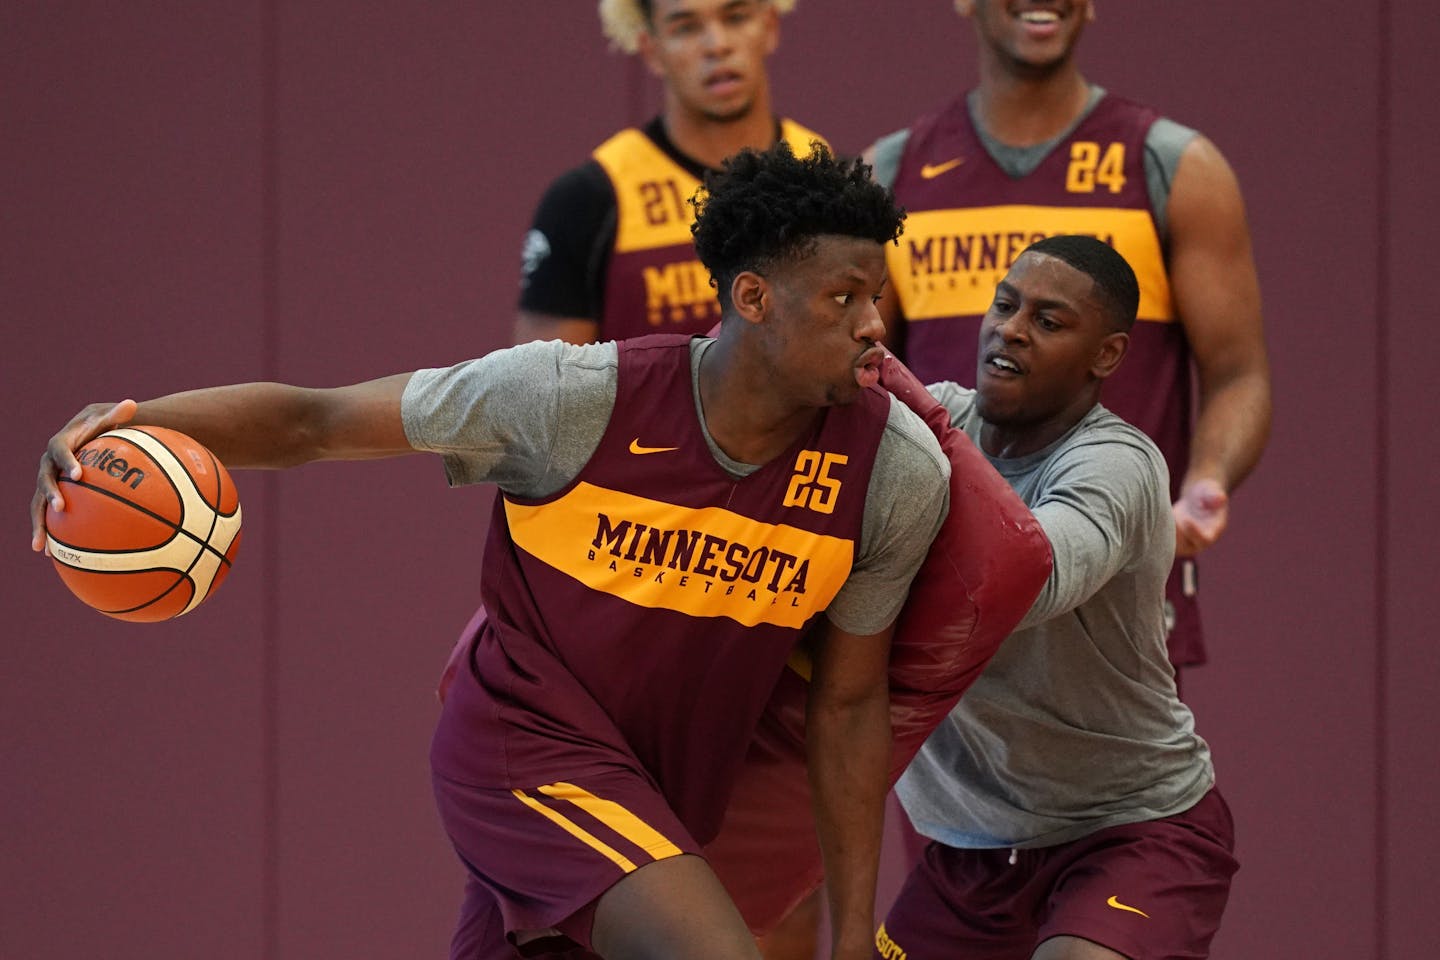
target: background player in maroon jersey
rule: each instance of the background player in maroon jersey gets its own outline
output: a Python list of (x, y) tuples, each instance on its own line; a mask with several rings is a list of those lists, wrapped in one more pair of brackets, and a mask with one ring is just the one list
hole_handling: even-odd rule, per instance
[[(1259, 460), (1270, 426), (1270, 387), (1258, 283), (1240, 189), (1229, 164), (1209, 140), (1144, 106), (1124, 101), (1085, 81), (1075, 60), (1076, 45), (1096, 10), (1090, 0), (956, 0), (957, 10), (972, 18), (978, 42), (979, 86), (905, 130), (881, 139), (868, 151), (882, 182), (891, 183), (910, 216), (901, 250), (891, 251), (893, 338), (908, 364), (924, 382), (946, 379), (974, 385), (976, 332), (994, 283), (1028, 242), (1056, 233), (1089, 233), (1110, 239), (1141, 276), (1142, 302), (1128, 363), (1107, 388), (1107, 407), (1145, 431), (1164, 451), (1171, 475), (1178, 558), (1166, 593), (1174, 619), (1168, 647), (1175, 666), (1203, 663), (1194, 556), (1217, 541), (1228, 522), (1228, 497)], [(1191, 410), (1191, 363), (1198, 378), (1198, 409)], [(935, 224), (927, 259), (922, 221)]]
[(783, 144), (763, 154), (741, 153), (712, 183), (697, 224), (697, 246), (718, 281), (726, 316), (718, 339), (664, 337), (584, 346), (533, 342), (447, 369), (417, 371), (329, 390), (259, 383), (196, 390), (142, 403), (90, 404), (49, 441), (31, 504), (33, 546), (43, 549), (45, 509), (64, 507), (58, 475), (79, 476), (74, 451), (102, 430), (131, 420), (190, 433), (235, 469), (440, 452), (452, 483), (493, 481), (502, 488), (483, 561), (482, 592), (491, 616), (449, 694), (432, 750), (437, 799), (446, 829), (471, 874), (470, 897), (451, 955), (467, 959), (592, 949), (603, 957), (746, 957), (759, 953), (741, 917), (698, 852), (715, 834), (759, 714), (799, 637), (816, 625), (806, 741), (831, 900), (836, 957), (869, 956), (883, 794), (890, 755), (888, 652), (895, 617), (946, 508), (949, 469), (932, 432), (908, 408), (877, 386), (883, 328), (875, 305), (885, 281), (883, 244), (898, 235), (902, 215), (862, 165), (819, 154), (800, 161)]
[(687, 201), (705, 172), (744, 147), (764, 149), (783, 137), (801, 154), (816, 134), (772, 113), (766, 61), (779, 41), (779, 15), (792, 9), (795, 0), (601, 0), (600, 13), (605, 35), (623, 52), (640, 56), (663, 85), (663, 111), (641, 130), (625, 129), (599, 147), (588, 161), (559, 176), (542, 197), (525, 240), (516, 342), (557, 338), (577, 343), (662, 332), (705, 333), (720, 319), (707, 277), (694, 256), (688, 229), (694, 214)]

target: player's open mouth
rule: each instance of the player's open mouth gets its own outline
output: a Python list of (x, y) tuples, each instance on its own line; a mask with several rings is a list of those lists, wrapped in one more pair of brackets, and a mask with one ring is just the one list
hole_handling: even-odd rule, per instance
[(1050, 37), (1057, 33), (1064, 16), (1059, 10), (1030, 8), (1016, 11), (1013, 15), (1022, 25), (1026, 33), (1033, 37), (1041, 39)]
[(881, 365), (885, 355), (884, 349), (878, 345), (865, 351), (858, 359), (855, 366), (855, 375), (857, 384), (864, 390), (874, 386), (879, 382)]
[(1012, 358), (1004, 354), (994, 353), (986, 356), (983, 363), (989, 372), (1004, 376), (1019, 376), (1024, 375), (1026, 371)]
[(735, 71), (724, 70), (715, 72), (707, 77), (704, 82), (705, 88), (711, 93), (724, 96), (735, 93), (742, 87), (744, 79), (742, 74)]

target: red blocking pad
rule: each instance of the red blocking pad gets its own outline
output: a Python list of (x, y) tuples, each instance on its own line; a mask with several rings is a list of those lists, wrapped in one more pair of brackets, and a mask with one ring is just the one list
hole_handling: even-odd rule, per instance
[[(893, 749), (889, 778), (892, 786), (932, 730), (942, 721), (1032, 605), (1051, 572), (1049, 541), (1025, 505), (964, 434), (950, 426), (947, 412), (896, 358), (886, 357), (880, 383), (919, 415), (935, 434), (951, 464), (950, 509), (911, 588), (892, 642), (890, 676)], [(734, 791), (720, 835), (705, 848), (707, 857), (756, 935), (766, 933), (823, 880), (812, 812), (803, 743), (806, 684), (796, 672), (788, 670), (772, 694)]]

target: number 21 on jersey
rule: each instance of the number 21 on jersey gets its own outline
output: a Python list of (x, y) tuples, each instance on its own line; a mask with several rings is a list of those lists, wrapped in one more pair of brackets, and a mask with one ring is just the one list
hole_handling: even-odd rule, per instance
[(666, 179), (662, 181), (647, 181), (639, 184), (639, 191), (647, 223), (653, 227), (675, 220), (688, 222), (686, 201), (674, 179)]
[(1098, 184), (1108, 188), (1112, 194), (1119, 193), (1127, 180), (1124, 175), (1125, 145), (1119, 141), (1107, 144), (1102, 152), (1101, 145), (1092, 141), (1077, 141), (1071, 144), (1070, 161), (1066, 177), (1066, 191), (1073, 193), (1095, 193)]

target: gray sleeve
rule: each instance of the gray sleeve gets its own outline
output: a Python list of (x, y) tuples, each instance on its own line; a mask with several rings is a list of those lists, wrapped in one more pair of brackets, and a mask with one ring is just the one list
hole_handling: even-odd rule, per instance
[(975, 390), (964, 387), (952, 381), (944, 381), (927, 385), (926, 390), (948, 411), (951, 426), (963, 431), (967, 428), (974, 406)]
[(864, 636), (880, 632), (894, 621), (903, 605), (912, 579), (923, 561), (948, 508), (950, 466), (932, 432), (910, 409), (892, 397), (889, 419), (879, 447), (866, 498), (860, 551), (850, 576), (827, 610), (827, 618), (838, 628), (852, 634)]
[(1158, 232), (1163, 246), (1168, 245), (1168, 202), (1171, 186), (1184, 150), (1199, 133), (1195, 130), (1162, 117), (1155, 122), (1147, 133), (1144, 151), (1144, 168), (1148, 193)]
[(1173, 554), (1173, 521), (1165, 522), (1169, 512), (1167, 472), (1162, 458), (1149, 442), (1122, 440), (1084, 443), (1060, 450), (1047, 465), (1030, 507), (1052, 547), (1053, 569), (1040, 594), (1018, 629), (1034, 626), (1081, 606), (1119, 572), (1143, 561), (1149, 551), (1166, 549), (1166, 544), (1156, 542), (1155, 531), (1169, 532), (1168, 554)]
[(907, 128), (882, 137), (875, 142), (872, 149), (872, 179), (883, 186), (893, 189), (904, 150), (911, 131)]
[(415, 448), (442, 454), (448, 482), (454, 485), (492, 482), (510, 494), (528, 497), (545, 496), (561, 488), (575, 476), (593, 454), (608, 422), (616, 394), (617, 352), (614, 342), (579, 346), (553, 341), (531, 343), (498, 351), (452, 367), (417, 371), (408, 383), (402, 399), (402, 416), (407, 437)]

